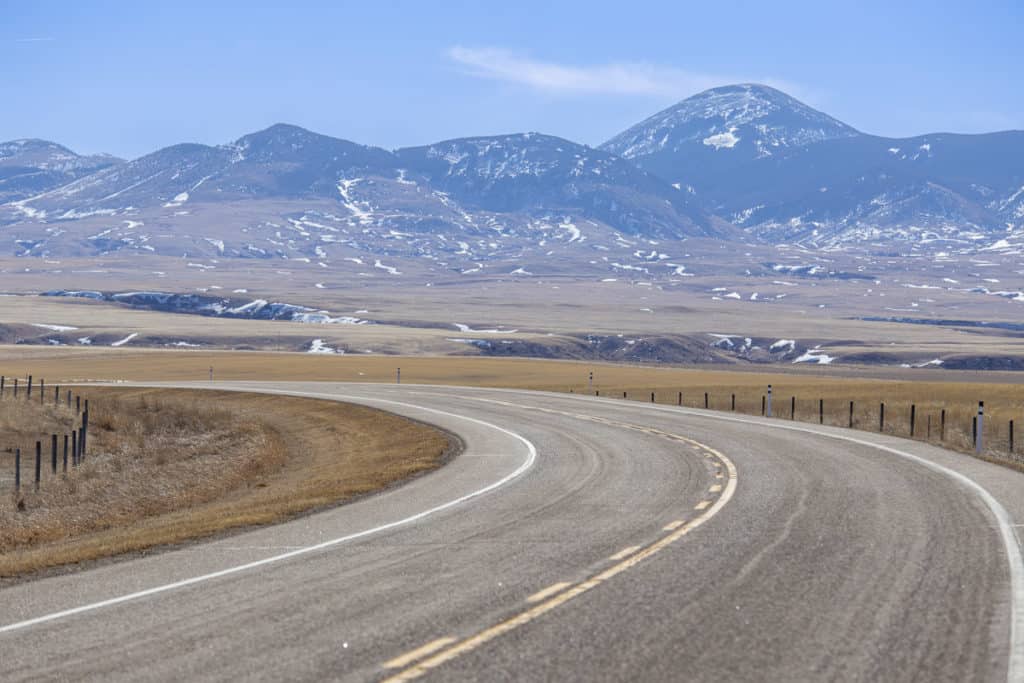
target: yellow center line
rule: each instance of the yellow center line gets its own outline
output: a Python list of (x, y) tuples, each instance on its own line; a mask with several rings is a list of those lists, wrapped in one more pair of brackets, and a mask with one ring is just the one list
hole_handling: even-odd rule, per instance
[[(716, 515), (732, 499), (737, 483), (737, 472), (732, 462), (724, 455), (691, 439), (659, 431), (662, 435), (702, 447), (719, 459), (728, 470), (728, 479), (724, 492), (714, 503), (704, 500), (696, 506), (698, 510), (707, 510), (688, 523), (672, 523), (664, 529), (674, 528), (672, 532), (591, 578), (561, 592), (508, 619), (454, 644), (426, 659), (385, 679), (384, 683), (394, 683), (416, 679), (431, 670), (513, 630), (534, 620), (645, 560), (672, 544)], [(633, 428), (637, 426), (623, 423), (619, 426)], [(547, 409), (538, 409), (547, 412), (560, 412)]]
[(402, 668), (439, 650), (456, 641), (455, 637), (444, 637), (433, 641), (424, 645), (405, 654), (388, 661), (383, 666), (390, 669)]
[(610, 557), (609, 559), (617, 561), (622, 559), (634, 553), (643, 546), (631, 546), (621, 550)]
[(527, 603), (532, 603), (539, 602), (559, 592), (572, 585), (570, 582), (558, 582), (531, 595), (527, 599)]

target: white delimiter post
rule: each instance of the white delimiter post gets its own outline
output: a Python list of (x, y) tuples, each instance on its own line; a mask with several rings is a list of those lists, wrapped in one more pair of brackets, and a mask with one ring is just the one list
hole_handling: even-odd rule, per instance
[(399, 367), (397, 368), (396, 377), (396, 384), (401, 384), (401, 368)]
[(772, 415), (772, 385), (769, 384), (767, 390), (766, 416), (771, 417)]
[(976, 452), (979, 454), (983, 451), (983, 408), (984, 404), (983, 401), (979, 401), (978, 407), (977, 422), (976, 447)]

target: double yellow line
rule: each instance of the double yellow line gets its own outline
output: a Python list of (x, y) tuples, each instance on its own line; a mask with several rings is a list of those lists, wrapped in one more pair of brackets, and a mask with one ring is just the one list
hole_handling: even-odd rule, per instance
[[(734, 464), (723, 454), (708, 446), (683, 436), (643, 426), (584, 415), (533, 407), (529, 409), (561, 414), (658, 435), (691, 445), (705, 456), (719, 461), (726, 471), (724, 477), (720, 473), (716, 478), (725, 478), (726, 484), (712, 484), (704, 498), (693, 509), (701, 513), (690, 521), (678, 520), (665, 525), (662, 530), (669, 533), (647, 546), (631, 546), (611, 557), (617, 563), (579, 583), (561, 582), (539, 591), (526, 600), (534, 606), (462, 640), (451, 636), (440, 638), (385, 663), (385, 669), (402, 669), (384, 679), (384, 683), (396, 683), (417, 678), (440, 666), (540, 617), (660, 552), (715, 516), (732, 499), (737, 483), (737, 473)], [(509, 403), (520, 409), (524, 406)]]

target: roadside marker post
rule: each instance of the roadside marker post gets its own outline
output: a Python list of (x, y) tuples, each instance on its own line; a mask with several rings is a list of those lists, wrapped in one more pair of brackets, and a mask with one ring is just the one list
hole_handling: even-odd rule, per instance
[(976, 452), (980, 454), (983, 449), (984, 434), (983, 430), (984, 420), (984, 401), (979, 401), (978, 405), (977, 422), (976, 437), (975, 442)]
[(819, 399), (819, 424), (824, 424), (824, 410), (823, 399)]
[(41, 378), (40, 381), (39, 388), (40, 404), (42, 405), (45, 401), (45, 379)]
[(651, 403), (655, 403), (655, 392), (651, 392)]
[(912, 403), (911, 407), (910, 418), (910, 433), (911, 439), (915, 437), (916, 410), (916, 405)]
[(849, 421), (848, 425), (851, 430), (854, 426), (854, 401), (849, 401)]
[(885, 406), (884, 402), (880, 403), (879, 422), (879, 432), (884, 432), (885, 414)]
[(735, 393), (731, 394), (731, 411), (735, 413), (736, 407), (736, 398)]
[(704, 392), (704, 405), (705, 409), (709, 409), (709, 396), (708, 392)]
[(33, 382), (33, 375), (28, 375), (27, 393), (26, 397), (27, 399), (31, 398)]
[(401, 384), (401, 369), (399, 366), (396, 371), (396, 384)]
[(769, 384), (767, 390), (767, 399), (765, 415), (768, 417), (772, 417), (772, 386), (773, 385)]
[(590, 371), (588, 377), (588, 391), (592, 391), (593, 389), (593, 371)]
[(791, 396), (791, 420), (795, 420), (795, 414), (796, 400), (795, 396)]

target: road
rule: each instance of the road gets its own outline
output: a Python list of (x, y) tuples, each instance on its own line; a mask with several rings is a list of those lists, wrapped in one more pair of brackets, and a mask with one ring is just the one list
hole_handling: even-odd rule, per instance
[(365, 403), (442, 426), (463, 438), (466, 451), (445, 467), (386, 493), (280, 525), (0, 589), (0, 677), (4, 680), (595, 680), (710, 681), (817, 680), (1018, 681), (1024, 674), (1024, 576), (1014, 520), (1024, 520), (1024, 475), (920, 443), (842, 429), (594, 397), (452, 387), (218, 382), (215, 387), (292, 393)]

